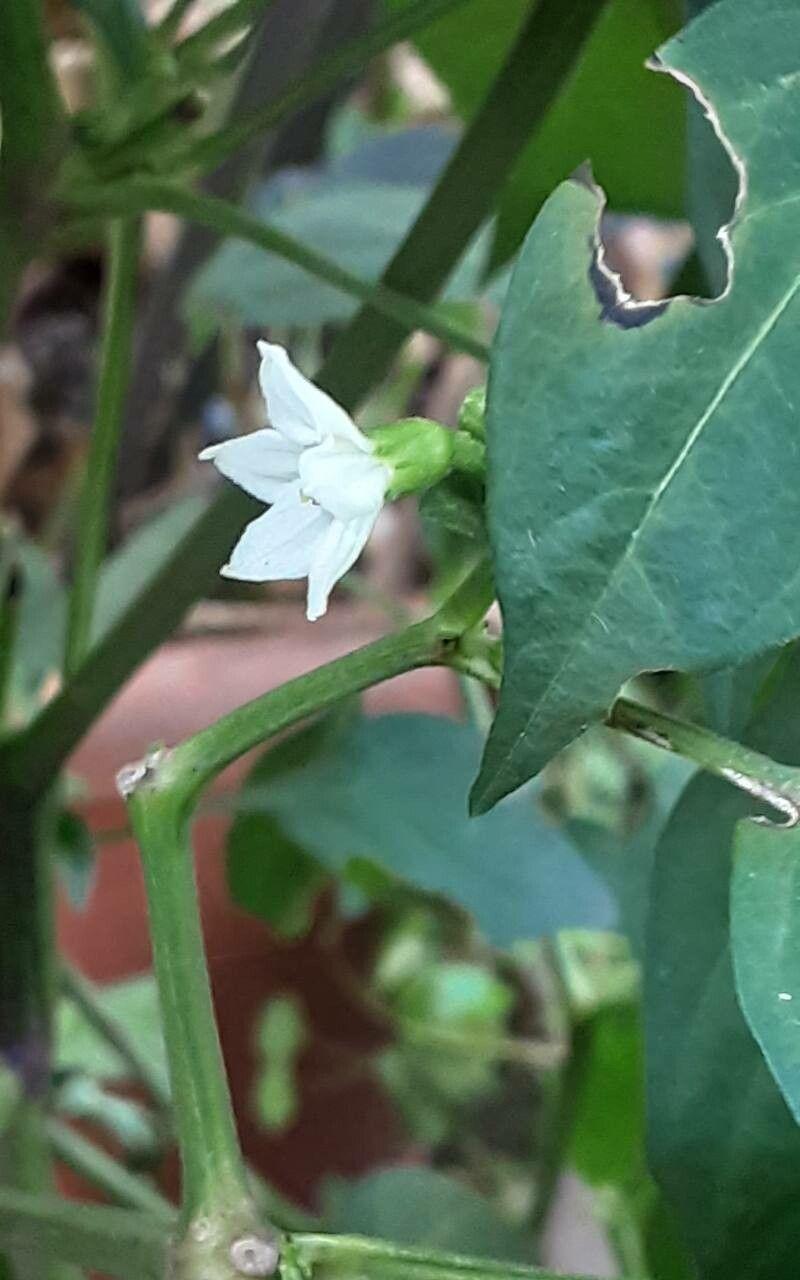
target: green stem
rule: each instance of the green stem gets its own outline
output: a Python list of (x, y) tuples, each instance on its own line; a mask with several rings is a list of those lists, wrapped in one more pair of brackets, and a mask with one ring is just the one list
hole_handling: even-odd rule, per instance
[(183, 1170), (182, 1188), (184, 1225), (202, 1216), (226, 1213), (249, 1205), (249, 1191), (238, 1143), (219, 1040), (216, 1032), (186, 823), (179, 820), (171, 793), (140, 789), (130, 800), (132, 823), (140, 846), (147, 894), (154, 968), (158, 986), (171, 1077), (176, 1125)]
[[(167, 1234), (163, 1225), (141, 1214), (112, 1208), (76, 1204), (53, 1197), (37, 1197), (0, 1189), (0, 1245), (27, 1250), (38, 1242), (50, 1253), (86, 1268), (131, 1280), (163, 1280), (167, 1263)], [(293, 1237), (287, 1252), (302, 1274), (314, 1276), (314, 1280), (354, 1280), (368, 1276), (372, 1280), (582, 1280), (533, 1267), (410, 1248), (361, 1237), (300, 1234)]]
[[(438, 295), (463, 253), (492, 210), (499, 194), (522, 152), (556, 100), (604, 6), (605, 0), (538, 0), (527, 17), (479, 112), (472, 120), (428, 200), (382, 277), (384, 287), (428, 303)], [(339, 337), (325, 364), (321, 382), (335, 399), (352, 406), (366, 389), (378, 381), (411, 328), (379, 316), (374, 305), (366, 306)]]
[(150, 1057), (139, 1045), (126, 1026), (107, 1011), (102, 1002), (102, 994), (90, 981), (69, 965), (62, 964), (61, 973), (63, 993), (79, 1010), (88, 1024), (113, 1048), (130, 1071), (133, 1078), (143, 1084), (152, 1099), (161, 1110), (168, 1111), (171, 1105), (170, 1093), (162, 1074), (153, 1064)]
[(741, 744), (721, 737), (707, 729), (675, 718), (621, 697), (614, 705), (607, 719), (608, 724), (662, 748), (679, 754), (729, 782), (782, 814), (789, 826), (800, 822), (800, 770), (776, 762), (768, 757)]
[(235, 123), (205, 138), (189, 142), (172, 158), (177, 168), (185, 167), (208, 171), (252, 140), (278, 125), (285, 117), (325, 94), (347, 76), (362, 72), (366, 63), (392, 45), (405, 40), (461, 4), (465, 0), (416, 0), (399, 11), (392, 13), (365, 35), (346, 44), (289, 87), (274, 101), (264, 108), (249, 113)]
[(400, 632), (387, 636), (272, 690), (223, 717), (212, 726), (196, 734), (169, 753), (158, 767), (159, 787), (166, 785), (174, 796), (179, 794), (186, 813), (201, 790), (224, 768), (249, 750), (293, 724), (377, 683), (419, 667), (449, 662), (458, 632), (442, 626), (439, 614)]
[(383, 285), (359, 277), (304, 243), (220, 198), (196, 192), (170, 182), (156, 179), (137, 178), (125, 180), (95, 190), (83, 188), (69, 192), (70, 202), (83, 214), (92, 209), (109, 213), (158, 211), (171, 213), (203, 226), (221, 235), (241, 239), (291, 262), (310, 275), (323, 281), (347, 295), (369, 302), (376, 311), (410, 330), (417, 328), (427, 331), (455, 348), (483, 360), (488, 360), (488, 348), (465, 331), (447, 322), (434, 309)]
[(71, 590), (65, 654), (65, 672), (70, 676), (78, 668), (89, 649), (100, 566), (106, 549), (110, 498), (131, 361), (141, 229), (138, 218), (122, 217), (114, 220), (109, 229), (109, 275), (104, 308), (104, 329), (96, 410), (80, 505), (75, 572)]
[(52, 1152), (56, 1158), (108, 1196), (113, 1202), (123, 1207), (145, 1212), (169, 1224), (174, 1221), (175, 1208), (151, 1183), (132, 1173), (106, 1153), (68, 1126), (51, 1118), (47, 1123), (46, 1130)]
[(119, 787), (128, 802), (132, 825), (140, 845), (150, 914), (154, 967), (159, 990), (184, 1178), (183, 1223), (189, 1240), (189, 1225), (202, 1217), (225, 1221), (215, 1236), (231, 1241), (233, 1231), (253, 1230), (254, 1211), (248, 1224), (249, 1190), (237, 1138), (215, 1021), (203, 946), (189, 838), (191, 811), (201, 789), (232, 761), (276, 733), (350, 695), (419, 666), (448, 662), (457, 648), (459, 635), (487, 605), (483, 568), (464, 582), (438, 614), (312, 671), (252, 701), (170, 750), (157, 750), (119, 774)]
[[(371, 1280), (469, 1280), (470, 1276), (477, 1280), (556, 1280), (552, 1272), (508, 1262), (495, 1262), (487, 1259), (459, 1256), (431, 1250), (403, 1248), (380, 1241), (354, 1236), (332, 1236), (304, 1234), (293, 1237), (293, 1252), (298, 1262), (316, 1280), (351, 1280), (355, 1277), (367, 1277)], [(580, 1280), (576, 1277), (561, 1276), (560, 1280)]]

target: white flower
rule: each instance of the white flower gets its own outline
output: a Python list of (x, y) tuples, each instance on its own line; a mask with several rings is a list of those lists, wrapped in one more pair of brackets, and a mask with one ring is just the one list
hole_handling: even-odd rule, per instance
[(248, 582), (308, 578), (307, 617), (313, 621), (324, 615), (332, 588), (354, 563), (367, 542), (383, 504), (392, 470), (373, 455), (373, 444), (359, 431), (347, 413), (296, 369), (283, 348), (260, 341), (260, 383), (272, 426), (203, 450), (199, 458), (213, 460), (219, 471), (258, 499), (272, 506), (246, 527), (221, 574)]

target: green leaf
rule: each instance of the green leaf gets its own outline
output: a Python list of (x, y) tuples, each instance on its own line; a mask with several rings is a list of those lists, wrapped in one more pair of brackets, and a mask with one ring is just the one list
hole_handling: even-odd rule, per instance
[[(646, 73), (645, 60), (680, 24), (680, 4), (675, 0), (612, 0), (601, 15), (575, 70), (518, 163), (501, 196), (494, 261), (504, 261), (518, 248), (533, 217), (554, 187), (589, 157), (613, 208), (669, 216), (683, 212), (685, 151), (684, 146), (685, 99), (676, 85)], [(438, 22), (417, 37), (417, 46), (449, 88), (459, 111), (468, 118), (474, 114), (529, 5), (526, 0), (476, 0)], [(397, 7), (408, 0), (391, 0)]]
[(62, 656), (66, 604), (65, 595), (56, 575), (50, 558), (35, 544), (25, 541), (19, 543), (14, 550), (21, 572), (22, 591), (19, 616), (19, 628), (15, 645), (14, 689), (24, 704), (29, 702), (41, 688), (42, 683), (59, 669)]
[[(127, 1079), (130, 1074), (130, 1068), (87, 1021), (73, 1001), (65, 999), (60, 1001), (57, 1009), (55, 1065), (59, 1071), (83, 1073), (109, 1080)], [(165, 1050), (162, 1037), (157, 993), (153, 978), (148, 975), (109, 985), (101, 989), (99, 999), (110, 1014), (129, 1029), (152, 1064), (153, 1071), (161, 1073), (164, 1089), (168, 1095), (168, 1081)]]
[(590, 1025), (590, 1050), (575, 1115), (573, 1132), (567, 1155), (568, 1161), (585, 1181), (594, 1187), (613, 1185), (630, 1192), (644, 1176), (644, 1115), (643, 1054), (639, 1009), (634, 1006), (615, 1006), (607, 1009), (593, 1018)]
[(559, 830), (546, 822), (530, 796), (522, 794), (485, 819), (469, 821), (465, 805), (466, 789), (480, 752), (481, 737), (469, 726), (422, 715), (400, 715), (355, 721), (339, 733), (319, 737), (296, 735), (272, 750), (282, 755), (267, 787), (249, 790), (248, 806), (260, 805), (278, 824), (288, 838), (297, 842), (332, 872), (343, 875), (352, 859), (366, 859), (424, 891), (446, 896), (472, 913), (488, 937), (500, 947), (521, 938), (533, 938), (567, 927), (606, 927), (614, 920), (608, 896)]
[(383, 1238), (398, 1244), (425, 1246), (437, 1249), (451, 1249), (480, 1258), (495, 1258), (518, 1262), (532, 1262), (536, 1256), (535, 1242), (526, 1233), (504, 1222), (485, 1199), (470, 1189), (438, 1172), (429, 1169), (397, 1168), (372, 1173), (357, 1181), (327, 1179), (323, 1193), (323, 1214), (326, 1230), (339, 1233), (354, 1233)]
[[(678, 1212), (704, 1280), (783, 1280), (794, 1272), (800, 1217), (800, 1134), (737, 1004), (730, 951), (729, 924), (730, 849), (736, 823), (756, 808), (755, 802), (726, 784), (704, 775), (692, 781), (671, 819), (658, 848), (652, 890), (646, 978), (646, 1035), (648, 1066), (649, 1149), (653, 1171)], [(773, 695), (747, 730), (750, 745), (788, 761), (800, 759), (800, 657), (795, 653)], [(772, 899), (772, 928), (778, 933), (786, 899)]]
[(521, 252), (493, 353), (487, 415), (489, 459), (488, 518), (505, 625), (506, 671), (500, 707), (473, 799), (479, 813), (527, 779), (589, 722), (603, 717), (623, 682), (638, 671), (668, 668), (696, 671), (740, 663), (800, 632), (800, 526), (794, 489), (786, 484), (786, 467), (796, 448), (800, 366), (795, 358), (798, 203), (796, 153), (800, 108), (795, 82), (796, 18), (780, 0), (722, 0), (660, 52), (665, 67), (699, 82), (719, 112), (722, 127), (747, 170), (747, 195), (731, 238), (736, 263), (729, 294), (710, 306), (684, 298), (638, 311), (613, 298), (613, 288), (587, 250), (597, 230), (598, 205), (595, 193), (572, 182), (559, 189), (540, 215)]
[(800, 1122), (800, 1043), (797, 1008), (800, 1001), (800, 829), (757, 824), (750, 818), (738, 824), (734, 839), (734, 872), (731, 891), (731, 929), (737, 988), (742, 1009), (795, 1120)]
[[(266, 198), (259, 201), (255, 210), (269, 217), (271, 225), (307, 242), (341, 266), (369, 281), (378, 279), (425, 202), (427, 191), (422, 187), (354, 180), (328, 185), (275, 211)], [(291, 263), (250, 244), (229, 240), (218, 249), (195, 279), (185, 301), (188, 312), (207, 321), (207, 311), (251, 327), (284, 326), (310, 327), (349, 319), (359, 307), (359, 301), (310, 276)], [(488, 237), (483, 235), (474, 240), (443, 296), (449, 299), (468, 299), (479, 296), (488, 252)]]
[(63, 809), (57, 816), (53, 836), (53, 853), (58, 871), (70, 902), (78, 909), (82, 909), (86, 904), (92, 887), (94, 875), (94, 845), (91, 833), (83, 819), (77, 813)]
[(246, 813), (237, 817), (228, 837), (227, 860), (228, 887), (232, 898), (242, 908), (261, 919), (286, 937), (298, 937), (306, 932), (311, 922), (314, 901), (325, 880), (325, 875), (301, 845), (287, 838), (278, 823), (265, 813)]

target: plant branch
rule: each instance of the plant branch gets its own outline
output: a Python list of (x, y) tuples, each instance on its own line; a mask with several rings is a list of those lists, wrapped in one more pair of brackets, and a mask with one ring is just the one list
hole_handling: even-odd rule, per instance
[(89, 647), (100, 567), (106, 550), (110, 499), (131, 362), (141, 230), (139, 218), (118, 216), (111, 224), (109, 230), (108, 281), (104, 309), (104, 330), (95, 418), (81, 495), (75, 570), (71, 589), (65, 655), (65, 672), (69, 676), (79, 667)]
[[(421, 666), (448, 662), (462, 634), (488, 606), (484, 566), (479, 566), (435, 616), (379, 640), (265, 694), (233, 712), (171, 750), (157, 749), (119, 773), (118, 786), (126, 800), (141, 852), (150, 915), (153, 956), (169, 1062), (178, 1138), (184, 1172), (183, 1243), (199, 1259), (198, 1242), (190, 1227), (201, 1218), (214, 1222), (212, 1257), (204, 1258), (203, 1266), (213, 1269), (220, 1260), (215, 1252), (224, 1246), (228, 1255), (243, 1232), (260, 1240), (257, 1215), (249, 1196), (247, 1178), (239, 1147), (216, 1027), (201, 930), (189, 835), (191, 813), (201, 790), (223, 768), (256, 745), (339, 700), (389, 678)], [(267, 1237), (263, 1248), (274, 1247)]]
[(52, 1152), (57, 1159), (107, 1195), (115, 1203), (126, 1208), (142, 1211), (168, 1224), (172, 1224), (176, 1215), (175, 1207), (148, 1181), (132, 1173), (106, 1153), (68, 1126), (52, 1118), (47, 1121), (46, 1130)]
[(739, 743), (724, 738), (705, 728), (675, 718), (624, 698), (619, 698), (606, 719), (609, 726), (622, 730), (664, 749), (681, 755), (720, 777), (782, 814), (787, 826), (797, 825), (800, 820), (800, 769), (778, 763), (770, 758)]
[[(163, 1225), (139, 1213), (110, 1208), (75, 1204), (55, 1197), (37, 1197), (0, 1188), (0, 1245), (28, 1251), (33, 1243), (41, 1243), (49, 1254), (126, 1280), (163, 1280), (167, 1261), (167, 1234)], [(371, 1280), (586, 1280), (580, 1277), (558, 1276), (539, 1268), (418, 1249), (403, 1248), (382, 1241), (353, 1236), (300, 1234), (293, 1236), (286, 1253), (302, 1274), (321, 1280), (343, 1280), (369, 1276)]]
[(457, 349), (484, 360), (488, 359), (488, 348), (465, 331), (447, 322), (432, 308), (381, 284), (377, 284), (356, 275), (306, 244), (222, 199), (157, 179), (136, 178), (95, 189), (82, 188), (69, 194), (70, 202), (84, 214), (91, 211), (118, 213), (125, 209), (142, 213), (151, 210), (171, 213), (205, 227), (221, 235), (243, 240), (293, 263), (302, 270), (348, 295), (369, 302), (376, 311), (410, 330), (417, 328), (427, 331)]

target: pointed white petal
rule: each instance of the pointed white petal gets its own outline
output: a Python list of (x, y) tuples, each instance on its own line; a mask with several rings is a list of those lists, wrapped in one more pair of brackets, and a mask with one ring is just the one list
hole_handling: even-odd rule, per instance
[(352, 566), (358, 558), (367, 542), (377, 519), (377, 512), (347, 521), (334, 520), (315, 548), (309, 576), (307, 603), (307, 618), (314, 622), (326, 612), (329, 595), (334, 585)]
[(258, 347), (262, 360), (260, 370), (260, 386), (266, 402), (270, 422), (284, 437), (305, 448), (319, 442), (326, 435), (334, 435), (348, 440), (359, 448), (369, 450), (369, 441), (357, 428), (347, 413), (326, 394), (307, 379), (293, 364), (284, 348), (260, 340)]
[(299, 461), (299, 473), (303, 493), (312, 498), (339, 520), (348, 520), (369, 514), (376, 515), (383, 503), (390, 476), (389, 469), (370, 454), (365, 454), (343, 441), (329, 437), (320, 444), (303, 452)]
[(315, 504), (300, 499), (298, 485), (286, 486), (276, 503), (265, 514), (248, 524), (233, 550), (229, 562), (220, 570), (223, 576), (248, 581), (280, 580), (302, 578), (309, 573), (319, 543), (333, 521), (330, 516)]
[(276, 501), (287, 483), (298, 478), (299, 447), (272, 429), (263, 429), (204, 449), (199, 456), (200, 460), (211, 460), (222, 474), (261, 501), (270, 504)]

